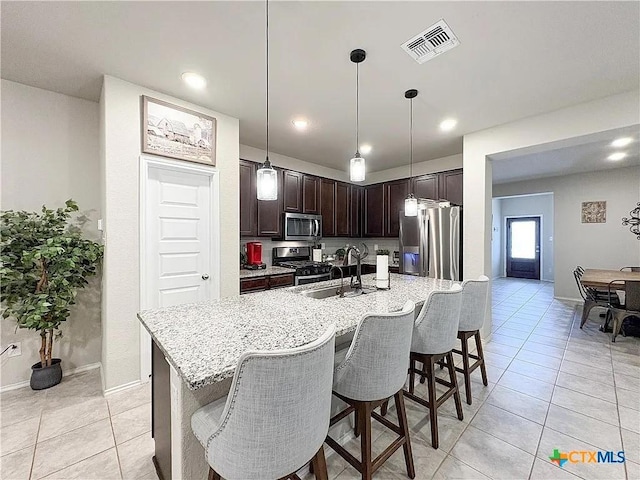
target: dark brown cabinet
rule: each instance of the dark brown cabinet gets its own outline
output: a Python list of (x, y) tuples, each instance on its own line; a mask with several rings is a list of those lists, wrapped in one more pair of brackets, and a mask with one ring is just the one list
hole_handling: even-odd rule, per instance
[(336, 208), (336, 182), (332, 180), (323, 178), (321, 180), (320, 195), (321, 199), (320, 204), (320, 213), (322, 216), (322, 235), (326, 237), (330, 236), (331, 237), (336, 236), (336, 217), (337, 213)]
[(278, 199), (269, 201), (256, 200), (257, 204), (257, 236), (281, 237), (282, 223), (281, 217), (283, 209), (283, 187), (282, 183), (283, 177), (282, 171), (278, 170)]
[[(351, 236), (351, 194), (352, 196), (351, 185), (340, 182), (336, 182), (335, 187), (335, 236)], [(323, 225), (324, 223), (324, 213), (322, 213), (323, 217)]]
[(422, 176), (416, 177), (412, 179), (412, 184), (414, 196), (417, 198), (422, 198), (435, 200), (439, 200), (438, 181), (438, 174), (428, 174)]
[(385, 204), (385, 200), (384, 196), (385, 192), (384, 184), (377, 184), (364, 187), (364, 196), (363, 200), (364, 206), (364, 227), (363, 236), (368, 237), (380, 237), (384, 236), (385, 224), (384, 220)]
[(454, 204), (459, 205), (463, 204), (463, 170), (454, 170), (452, 171), (443, 172), (439, 174), (439, 195), (441, 199), (447, 200)]
[(256, 163), (241, 160), (239, 169), (240, 187), (240, 236), (250, 236), (255, 237), (257, 234), (257, 220), (256, 216), (257, 212), (256, 185)]
[(270, 275), (240, 279), (240, 293), (242, 294), (279, 288), (290, 286), (293, 286), (294, 282), (294, 273), (284, 273), (286, 274)]
[(302, 212), (302, 190), (303, 174), (294, 171), (284, 170), (282, 183), (283, 200), (284, 212)]
[(350, 237), (362, 237), (363, 231), (363, 207), (364, 187), (353, 185), (350, 186)]
[(409, 180), (398, 180), (384, 183), (384, 189), (385, 223), (384, 236), (395, 237), (399, 237), (399, 219), (400, 211), (404, 209), (404, 201), (408, 194), (409, 190)]
[(318, 177), (307, 175), (303, 175), (302, 191), (303, 205), (302, 213), (309, 214), (318, 214), (320, 211), (320, 178)]

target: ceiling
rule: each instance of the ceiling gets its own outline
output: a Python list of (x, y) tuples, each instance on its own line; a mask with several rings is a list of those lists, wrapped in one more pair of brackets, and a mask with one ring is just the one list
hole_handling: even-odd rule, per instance
[[(533, 149), (525, 149), (517, 151), (505, 152), (492, 157), (492, 167), (493, 183), (496, 184), (569, 174), (620, 168), (636, 165), (640, 167), (640, 124), (630, 127), (617, 129), (577, 138), (570, 141), (538, 146)], [(610, 145), (614, 139), (629, 137), (635, 140), (627, 147), (615, 148)], [(623, 152), (627, 154), (624, 159), (617, 161), (608, 160), (607, 157), (615, 152)]]
[[(361, 143), (371, 143), (374, 152), (366, 156), (370, 172), (409, 164), (409, 104), (402, 94), (410, 87), (421, 92), (414, 102), (415, 135), (414, 161), (423, 161), (460, 153), (464, 134), (582, 102), (640, 88), (640, 2), (285, 2), (271, 1), (270, 6), (270, 145), (274, 152), (345, 171), (355, 147), (355, 67), (348, 58), (353, 48), (364, 48), (369, 55), (360, 68)], [(2, 78), (94, 101), (98, 101), (104, 73), (240, 118), (240, 143), (264, 149), (265, 57), (264, 2), (9, 2), (2, 2), (1, 35)], [(399, 46), (443, 17), (461, 42), (458, 47), (419, 66)], [(179, 78), (184, 71), (196, 71), (208, 79), (206, 91), (192, 91)], [(290, 121), (300, 115), (312, 122), (306, 133), (295, 132)], [(446, 116), (459, 120), (457, 130), (444, 134), (437, 127)]]

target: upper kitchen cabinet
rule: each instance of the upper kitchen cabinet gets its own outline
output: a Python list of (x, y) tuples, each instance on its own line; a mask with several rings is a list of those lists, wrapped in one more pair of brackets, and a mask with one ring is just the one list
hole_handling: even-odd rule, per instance
[(384, 236), (393, 237), (399, 237), (399, 219), (400, 211), (404, 211), (404, 201), (409, 192), (409, 182), (407, 179), (384, 183), (385, 195), (385, 227)]
[(320, 179), (321, 178), (309, 175), (303, 175), (302, 191), (303, 203), (302, 213), (309, 214), (320, 214)]
[(355, 185), (350, 185), (350, 231), (349, 236), (354, 237), (363, 237), (363, 207), (364, 187)]
[(364, 187), (364, 196), (363, 200), (364, 206), (364, 227), (363, 236), (368, 237), (380, 237), (384, 236), (385, 226), (384, 216), (385, 208), (385, 184), (375, 184)]
[(239, 172), (240, 184), (240, 236), (248, 236), (255, 237), (257, 234), (257, 222), (256, 218), (257, 212), (256, 183), (256, 163), (240, 160)]
[[(335, 235), (347, 237), (351, 235), (351, 185), (340, 182), (335, 182)], [(323, 205), (323, 225), (324, 223), (324, 190), (322, 199)]]
[(322, 235), (326, 237), (336, 236), (336, 219), (339, 210), (336, 203), (336, 182), (330, 179), (322, 178), (321, 180), (320, 195), (320, 213), (322, 216)]
[(294, 171), (284, 170), (282, 178), (283, 205), (285, 212), (302, 212), (302, 194), (303, 174)]
[(278, 199), (269, 201), (256, 200), (257, 204), (257, 236), (276, 237), (280, 237), (282, 233), (283, 189), (283, 172), (276, 168), (277, 172), (278, 190)]
[(439, 196), (438, 185), (439, 183), (437, 174), (427, 174), (412, 179), (412, 189), (415, 197), (420, 198), (438, 200)]
[(459, 205), (463, 205), (463, 171), (461, 169), (439, 173), (439, 195), (441, 199), (447, 200), (454, 204)]

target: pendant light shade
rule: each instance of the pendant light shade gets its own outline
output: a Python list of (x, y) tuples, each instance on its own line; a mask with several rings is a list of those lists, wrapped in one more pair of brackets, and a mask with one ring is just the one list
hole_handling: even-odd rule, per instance
[(359, 64), (365, 60), (366, 56), (366, 52), (361, 49), (355, 49), (350, 54), (351, 61), (356, 64), (356, 151), (354, 156), (350, 161), (350, 180), (353, 182), (361, 182), (365, 180), (366, 171), (365, 164), (365, 159), (359, 154)]
[(410, 110), (410, 184), (409, 182), (410, 190), (409, 195), (405, 198), (404, 215), (410, 217), (417, 216), (418, 212), (418, 202), (413, 193), (413, 183), (412, 179), (413, 175), (412, 167), (413, 163), (413, 98), (417, 97), (418, 91), (414, 89), (410, 89), (405, 92), (405, 98), (409, 99), (411, 107)]
[(277, 176), (277, 172), (271, 165), (269, 158), (269, 2), (266, 0), (266, 158), (264, 163), (257, 171), (257, 199), (267, 201), (277, 200), (278, 193)]
[(360, 182), (365, 180), (365, 159), (361, 157), (357, 151), (356, 154), (350, 161), (350, 180), (353, 182)]

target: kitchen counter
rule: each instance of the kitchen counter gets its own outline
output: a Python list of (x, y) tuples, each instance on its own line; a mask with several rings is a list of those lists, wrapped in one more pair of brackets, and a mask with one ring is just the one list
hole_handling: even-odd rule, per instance
[(239, 275), (240, 279), (249, 278), (268, 276), (272, 275), (287, 274), (295, 273), (295, 269), (287, 268), (276, 266), (268, 266), (264, 269), (251, 270), (242, 268), (241, 267)]
[[(389, 312), (401, 309), (406, 299), (421, 303), (430, 291), (436, 289), (450, 289), (452, 281), (391, 274), (391, 289), (378, 291), (350, 298), (333, 297), (321, 300), (305, 297), (297, 292), (339, 284), (339, 280), (255, 293), (256, 294), (230, 297), (211, 302), (182, 305), (140, 312), (138, 317), (168, 361), (176, 370), (189, 389), (193, 390), (222, 381), (233, 376), (239, 356), (247, 350), (271, 350), (297, 347), (317, 339), (331, 323), (335, 323), (337, 337), (354, 331), (360, 318), (367, 312)], [(363, 275), (363, 285), (374, 285), (373, 275)]]
[[(346, 265), (343, 265), (343, 261), (335, 260), (327, 262), (332, 265), (340, 267), (354, 267), (357, 265), (355, 261)], [(376, 265), (376, 260), (375, 256), (371, 257), (368, 257), (362, 260), (361, 265)], [(399, 267), (399, 262), (392, 263), (390, 260), (389, 267)]]

